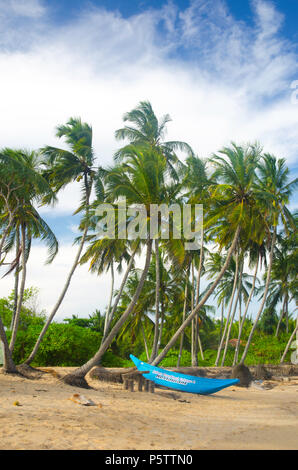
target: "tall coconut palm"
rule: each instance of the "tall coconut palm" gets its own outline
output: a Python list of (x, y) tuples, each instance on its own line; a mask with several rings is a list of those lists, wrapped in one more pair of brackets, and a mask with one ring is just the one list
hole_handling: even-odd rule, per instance
[[(107, 199), (116, 202), (125, 197), (127, 203), (130, 207), (134, 206), (136, 209), (141, 206), (141, 211), (145, 218), (146, 227), (151, 214), (150, 209), (151, 204), (159, 204), (168, 202), (168, 192), (166, 182), (166, 162), (165, 157), (156, 150), (147, 146), (142, 148), (130, 146), (124, 161), (108, 172), (105, 178)], [(130, 303), (118, 321), (116, 322), (96, 354), (85, 364), (64, 378), (65, 382), (72, 384), (76, 383), (86, 386), (84, 378), (90, 369), (99, 362), (102, 356), (122, 327), (132, 312), (141, 293), (148, 271), (150, 264), (152, 245), (152, 240), (147, 234), (147, 242), (146, 240), (147, 251), (145, 264), (135, 293)]]
[[(149, 101), (141, 101), (137, 107), (123, 116), (123, 121), (131, 124), (126, 125), (115, 132), (115, 136), (117, 140), (122, 140), (127, 139), (129, 143), (138, 146), (148, 146), (163, 154), (166, 159), (169, 170), (173, 177), (178, 181), (177, 166), (181, 168), (181, 163), (175, 152), (177, 150), (182, 151), (189, 155), (194, 154), (191, 148), (187, 143), (179, 141), (164, 141), (167, 125), (171, 120), (170, 116), (167, 114), (158, 120)], [(117, 162), (126, 154), (126, 147), (118, 150), (114, 155)]]
[(41, 332), (31, 353), (25, 363), (30, 364), (33, 360), (39, 348), (41, 342), (49, 326), (63, 301), (70, 284), (73, 275), (78, 265), (86, 238), (89, 226), (88, 221), (91, 193), (96, 173), (93, 167), (95, 160), (94, 151), (92, 145), (92, 127), (86, 123), (82, 123), (81, 118), (71, 118), (66, 125), (58, 126), (56, 134), (57, 138), (64, 138), (70, 150), (62, 149), (50, 146), (44, 147), (41, 151), (45, 158), (45, 163), (47, 167), (45, 174), (56, 193), (69, 184), (75, 181), (80, 182), (82, 179), (82, 202), (77, 212), (85, 211), (85, 219), (83, 229), (83, 234), (75, 258), (58, 299), (51, 312)]
[[(239, 236), (241, 231), (248, 233), (252, 232), (252, 219), (255, 203), (252, 191), (252, 186), (254, 182), (255, 172), (256, 165), (259, 159), (260, 152), (258, 148), (254, 146), (249, 146), (245, 148), (233, 145), (229, 148), (224, 148), (221, 152), (222, 156), (214, 156), (212, 161), (216, 168), (214, 178), (222, 178), (223, 181), (213, 186), (212, 196), (213, 200), (213, 208), (209, 210), (207, 227), (220, 246), (229, 246), (225, 263), (211, 286), (197, 305), (168, 343), (163, 350), (153, 362), (153, 365), (157, 365), (165, 356), (169, 350), (175, 343), (182, 332), (190, 323), (195, 316), (213, 293), (229, 265), (232, 256), (236, 248)], [(234, 234), (232, 241), (230, 236), (232, 230)]]
[[(1, 250), (8, 254), (13, 246), (15, 238), (17, 241), (15, 259), (11, 264), (7, 274), (15, 270), (19, 271), (19, 259), (22, 258), (22, 276), (19, 294), (15, 296), (15, 306), (12, 324), (12, 333), (9, 351), (5, 351), (5, 357), (10, 365), (3, 365), (8, 370), (15, 372), (10, 355), (13, 351), (17, 333), (25, 286), (26, 274), (26, 266), (32, 238), (40, 238), (46, 241), (50, 251), (49, 262), (53, 261), (58, 249), (58, 243), (53, 233), (34, 206), (40, 204), (45, 196), (50, 203), (55, 200), (54, 194), (48, 183), (41, 174), (40, 167), (40, 159), (37, 153), (21, 150), (4, 149), (0, 154), (1, 170), (0, 194), (3, 204), (2, 224), (4, 223), (4, 228), (1, 234)], [(22, 235), (20, 244), (18, 239), (20, 230)], [(8, 344), (7, 340), (3, 342), (5, 349)]]
[[(207, 162), (194, 155), (190, 155), (186, 160), (186, 167), (185, 172), (184, 185), (187, 191), (188, 204), (200, 204), (204, 206), (204, 211), (208, 212), (208, 208), (210, 197), (210, 191), (211, 181), (208, 177), (207, 171)], [(199, 259), (197, 271), (197, 276), (195, 298), (195, 304), (198, 304), (200, 296), (200, 284), (203, 271), (204, 249), (204, 225), (202, 222), (201, 233), (201, 240), (199, 252)], [(194, 342), (193, 347), (193, 357), (192, 362), (195, 367), (197, 364), (197, 350), (199, 345), (202, 358), (204, 361), (204, 356), (201, 344), (199, 332), (199, 313), (193, 323), (193, 338)]]
[(286, 332), (288, 332), (288, 324), (289, 304), (293, 297), (294, 300), (296, 292), (292, 290), (293, 285), (292, 281), (297, 278), (298, 274), (297, 269), (297, 265), (295, 262), (295, 246), (292, 242), (291, 238), (284, 238), (279, 235), (277, 244), (274, 253), (274, 260), (272, 266), (272, 270), (271, 281), (269, 287), (267, 303), (270, 309), (275, 309), (279, 301), (282, 302), (282, 309), (281, 313), (275, 334), (276, 338), (278, 335), (280, 326), (284, 316), (286, 317)]
[(289, 172), (284, 159), (279, 159), (269, 154), (265, 154), (258, 166), (258, 174), (254, 189), (257, 198), (260, 205), (265, 227), (267, 227), (267, 236), (270, 249), (269, 260), (263, 297), (242, 356), (240, 363), (244, 364), (252, 339), (253, 335), (262, 312), (266, 301), (270, 283), (274, 252), (277, 236), (277, 227), (280, 220), (287, 230), (288, 225), (294, 225), (294, 220), (287, 206), (290, 197), (294, 189), (298, 184), (298, 177), (289, 183)]

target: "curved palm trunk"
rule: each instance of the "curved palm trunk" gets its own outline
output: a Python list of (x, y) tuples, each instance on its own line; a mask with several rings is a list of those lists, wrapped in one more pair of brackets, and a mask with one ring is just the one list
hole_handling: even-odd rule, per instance
[[(107, 333), (108, 333), (112, 321), (122, 294), (124, 288), (126, 284), (127, 279), (132, 268), (136, 252), (137, 252), (138, 246), (137, 246), (133, 252), (131, 256), (124, 276), (121, 283), (120, 288), (115, 300), (109, 319), (107, 326)], [(105, 337), (103, 337), (102, 342), (104, 341)]]
[[(14, 323), (17, 309), (18, 298), (19, 280), (19, 262), (18, 260), (15, 269), (15, 273), (14, 294), (14, 303), (13, 312), (10, 328), (12, 331)], [(20, 248), (20, 239), (19, 228), (17, 228), (16, 235), (16, 250), (15, 255), (16, 253), (16, 259), (18, 259), (18, 255)]]
[(293, 331), (290, 337), (283, 354), (281, 358), (280, 363), (283, 363), (293, 340), (295, 335), (297, 335), (296, 342), (297, 350), (298, 348), (298, 314), (297, 312), (297, 317), (296, 326)]
[(231, 317), (229, 326), (226, 339), (224, 351), (222, 359), (221, 366), (224, 366), (224, 364), (227, 352), (228, 346), (231, 330), (233, 323), (236, 310), (240, 297), (241, 288), (243, 271), (243, 261), (241, 267), (240, 271), (240, 275), (239, 279), (237, 296), (236, 297), (233, 311)]
[[(182, 324), (184, 323), (186, 316), (187, 301), (188, 289), (188, 284), (186, 279), (185, 290), (185, 294), (183, 311)], [(184, 338), (184, 329), (181, 335), (179, 351), (177, 362), (177, 367), (180, 367), (180, 364), (182, 355)], [(188, 279), (188, 276), (187, 277)]]
[(194, 317), (212, 294), (220, 281), (229, 265), (231, 257), (235, 250), (239, 236), (240, 230), (240, 226), (238, 226), (235, 232), (234, 238), (232, 242), (231, 246), (228, 252), (226, 260), (220, 272), (212, 285), (203, 297), (202, 299), (176, 332), (160, 354), (155, 359), (151, 365), (158, 365), (161, 360), (165, 357), (167, 353), (176, 342), (181, 334), (190, 323)]
[(3, 369), (5, 373), (17, 373), (17, 371), (16, 367), (12, 358), (12, 354), (10, 350), (5, 331), (1, 316), (0, 317), (0, 341), (3, 343), (4, 359)]
[(267, 277), (266, 282), (265, 289), (262, 302), (258, 312), (254, 323), (252, 328), (244, 351), (241, 359), (240, 364), (243, 364), (246, 358), (251, 341), (258, 322), (263, 310), (266, 300), (268, 292), (271, 275), (272, 264), (273, 260), (273, 254), (276, 241), (276, 237), (277, 231), (275, 226), (274, 231), (272, 238), (270, 254), (268, 270), (267, 271)]
[(244, 313), (241, 322), (239, 330), (237, 343), (236, 346), (233, 364), (234, 367), (238, 361), (238, 359), (240, 347), (241, 337), (243, 328), (250, 303), (252, 297), (254, 292), (257, 275), (259, 263), (259, 257), (258, 257), (255, 269), (253, 281), (251, 289), (248, 300), (247, 300)]
[(239, 261), (238, 252), (236, 255), (236, 262), (235, 273), (234, 277), (233, 288), (230, 301), (229, 306), (227, 317), (224, 329), (218, 349), (217, 356), (215, 363), (215, 366), (218, 366), (219, 361), (221, 352), (226, 334), (228, 327), (233, 303), (237, 284), (238, 271), (239, 265)]
[(147, 245), (147, 251), (145, 265), (136, 290), (134, 295), (130, 303), (125, 311), (109, 333), (105, 340), (101, 345), (97, 353), (86, 363), (62, 379), (67, 383), (71, 385), (75, 385), (86, 386), (86, 383), (82, 382), (85, 376), (100, 360), (114, 339), (133, 310), (138, 300), (144, 284), (149, 268), (151, 256), (152, 246), (152, 240), (148, 240)]
[(23, 223), (21, 226), (21, 234), (22, 256), (22, 272), (20, 289), (18, 297), (17, 306), (13, 325), (12, 334), (9, 347), (10, 351), (13, 352), (15, 344), (19, 323), (21, 310), (24, 294), (26, 278), (26, 271), (27, 273), (26, 264), (26, 231), (25, 226)]
[(112, 301), (114, 289), (114, 273), (113, 260), (111, 263), (111, 289), (109, 302), (106, 314), (104, 327), (103, 340), (106, 338), (107, 333), (107, 329), (111, 322), (111, 317), (110, 319)]
[(160, 326), (159, 323), (160, 317), (159, 307), (160, 293), (160, 274), (159, 251), (159, 241), (157, 238), (155, 241), (155, 246), (156, 268), (156, 279), (155, 302), (155, 308), (156, 306), (155, 315), (155, 320), (154, 337), (152, 349), (152, 353), (150, 358), (150, 362), (152, 362), (156, 356), (158, 351), (158, 346), (159, 330)]

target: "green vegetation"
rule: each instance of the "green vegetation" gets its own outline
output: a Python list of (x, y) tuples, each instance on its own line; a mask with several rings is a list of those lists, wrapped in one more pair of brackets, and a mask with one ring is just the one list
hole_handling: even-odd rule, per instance
[[(63, 323), (52, 323), (31, 365), (38, 367), (55, 366), (75, 367), (85, 362), (95, 354), (102, 339), (105, 319), (98, 311), (86, 318), (80, 318), (75, 315), (71, 318), (65, 319)], [(284, 322), (282, 332), (278, 337), (272, 336), (272, 327), (269, 322), (274, 320), (275, 329), (279, 318), (275, 318), (265, 310), (247, 357), (246, 364), (251, 365), (261, 363), (278, 364), (290, 336), (285, 332), (286, 326)], [(46, 318), (43, 312), (37, 313), (30, 307), (22, 306), (19, 330), (13, 354), (13, 359), (16, 364), (22, 364), (31, 351), (45, 323)], [(147, 358), (140, 335), (136, 334), (128, 335), (127, 330), (131, 330), (132, 325), (128, 323), (127, 327), (115, 339), (108, 350), (103, 356), (101, 364), (106, 367), (132, 367), (133, 364), (128, 355), (132, 352), (146, 362)], [(201, 367), (213, 366), (216, 358), (220, 329), (220, 322), (208, 318), (208, 326), (202, 328), (202, 333), (201, 337), (204, 350), (204, 361), (200, 356), (197, 364)], [(0, 311), (5, 325), (10, 325), (13, 305), (14, 291), (8, 297), (0, 299)], [(191, 328), (187, 328), (184, 348), (179, 365), (188, 367), (192, 365), (191, 342)], [(160, 365), (165, 367), (176, 367), (179, 353), (177, 348), (170, 351)], [(27, 288), (24, 293), (25, 305), (37, 305), (38, 289), (34, 288)], [(228, 348), (225, 365), (232, 365), (236, 345), (231, 344)], [(243, 342), (247, 339), (252, 322), (248, 321), (243, 334)], [(236, 321), (232, 327), (232, 337), (236, 338), (239, 326)], [(294, 329), (294, 321), (290, 319), (290, 330)], [(12, 333), (8, 330), (7, 335), (9, 341)], [(290, 352), (288, 352), (286, 360), (290, 360)], [(240, 346), (240, 354), (245, 347)], [(215, 346), (209, 349), (210, 344)]]

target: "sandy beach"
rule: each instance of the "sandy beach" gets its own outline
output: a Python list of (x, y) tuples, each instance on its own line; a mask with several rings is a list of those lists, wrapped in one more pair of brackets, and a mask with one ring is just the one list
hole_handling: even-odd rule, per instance
[[(55, 372), (62, 376), (71, 368), (50, 368), (54, 373), (45, 373), (38, 378), (28, 379), (22, 377), (0, 374), (0, 449), (79, 449), (118, 450), (147, 449), (153, 450), (174, 449), (188, 450), (199, 449), (298, 449), (298, 379), (294, 378), (276, 383), (272, 389), (231, 387), (211, 396), (204, 396), (170, 392), (161, 389), (151, 393), (126, 391), (121, 384), (104, 383), (88, 378), (89, 383), (94, 389), (84, 390), (63, 384), (55, 376)], [(83, 406), (75, 403), (69, 399), (75, 393), (82, 394), (99, 406)]]

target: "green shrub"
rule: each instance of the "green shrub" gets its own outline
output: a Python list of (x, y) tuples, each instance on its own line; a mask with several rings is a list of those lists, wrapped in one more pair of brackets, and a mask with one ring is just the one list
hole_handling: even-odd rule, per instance
[[(32, 365), (35, 366), (80, 366), (93, 356), (98, 349), (101, 341), (101, 334), (90, 330), (90, 329), (72, 325), (68, 325), (56, 323), (52, 323), (49, 328), (42, 341)], [(32, 350), (41, 330), (41, 326), (37, 325), (31, 324), (26, 331), (20, 330), (18, 333), (13, 357), (16, 363), (21, 363), (26, 359)]]

